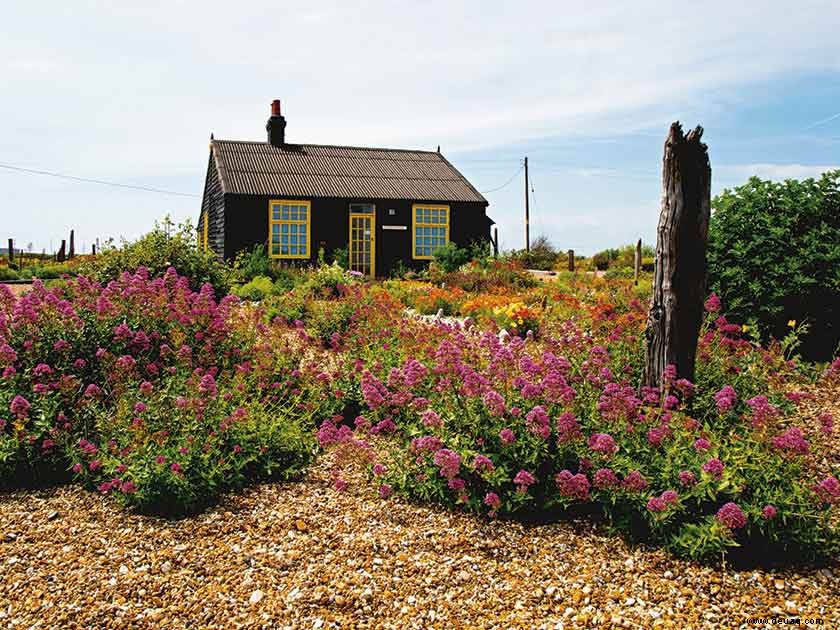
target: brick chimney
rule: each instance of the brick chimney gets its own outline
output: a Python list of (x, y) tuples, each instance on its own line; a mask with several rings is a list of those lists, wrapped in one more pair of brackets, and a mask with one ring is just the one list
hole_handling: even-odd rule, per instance
[(286, 121), (281, 112), (281, 105), (280, 100), (275, 99), (271, 104), (271, 115), (266, 124), (267, 136), (267, 142), (272, 145), (278, 147), (282, 147), (285, 143), (285, 133)]

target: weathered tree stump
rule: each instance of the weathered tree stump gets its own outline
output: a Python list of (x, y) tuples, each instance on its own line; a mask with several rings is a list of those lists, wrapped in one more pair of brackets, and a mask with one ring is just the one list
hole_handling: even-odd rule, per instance
[(711, 169), (706, 145), (700, 141), (704, 129), (699, 126), (685, 135), (678, 121), (671, 125), (664, 147), (661, 211), (658, 225), (653, 292), (646, 330), (646, 356), (643, 384), (661, 388), (665, 367), (670, 364), (675, 365), (678, 377), (693, 380), (698, 337), (703, 315), (703, 304), (706, 287), (706, 251), (710, 213), (710, 195)]

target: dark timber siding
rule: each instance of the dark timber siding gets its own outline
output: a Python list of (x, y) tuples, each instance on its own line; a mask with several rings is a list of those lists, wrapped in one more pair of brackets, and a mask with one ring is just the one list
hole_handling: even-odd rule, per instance
[[(329, 258), (336, 249), (348, 247), (349, 222), (349, 203), (373, 203), (376, 207), (376, 276), (388, 276), (401, 260), (406, 267), (421, 268), (428, 261), (412, 259), (411, 209), (414, 201), (404, 200), (312, 198), (296, 197), (296, 199), (311, 201), (310, 242), (310, 262), (316, 262), (319, 248), (323, 247)], [(258, 243), (268, 243), (268, 205), (270, 199), (283, 199), (281, 196), (260, 196), (225, 194), (223, 203), (224, 255), (226, 259), (234, 258), (238, 251), (250, 249)], [(489, 240), (489, 224), (486, 214), (486, 204), (479, 202), (448, 202), (450, 208), (450, 240), (462, 247), (476, 241)], [(405, 226), (406, 230), (388, 230), (383, 226)], [(288, 261), (299, 263), (308, 261)], [(211, 231), (214, 224), (211, 218)]]
[(225, 230), (224, 197), (218, 172), (214, 162), (214, 158), (211, 151), (208, 166), (200, 215), (198, 223), (198, 232), (199, 244), (203, 235), (203, 222), (205, 216), (209, 216), (208, 231), (208, 246), (221, 258), (225, 253)]

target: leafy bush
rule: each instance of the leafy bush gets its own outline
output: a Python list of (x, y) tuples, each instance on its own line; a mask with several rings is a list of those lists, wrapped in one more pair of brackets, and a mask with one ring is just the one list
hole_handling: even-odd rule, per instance
[(511, 252), (510, 256), (521, 263), (526, 269), (547, 270), (553, 270), (561, 263), (567, 260), (566, 254), (558, 252), (551, 243), (547, 236), (541, 235), (535, 238), (531, 244), (529, 251), (524, 250), (519, 250)]
[(133, 507), (158, 513), (179, 513), (194, 510), (213, 500), (220, 492), (254, 480), (295, 474), (312, 456), (314, 418), (331, 417), (340, 403), (327, 391), (331, 379), (316, 366), (302, 362), (306, 346), (285, 331), (262, 324), (263, 312), (239, 306), (232, 295), (216, 303), (210, 284), (193, 293), (188, 280), (170, 269), (154, 280), (144, 268), (133, 274), (124, 273), (105, 287), (82, 276), (48, 289), (36, 281), (31, 292), (17, 299), (0, 287), (0, 410), (0, 484), (13, 486), (67, 478), (70, 473), (78, 480)]
[(803, 340), (802, 353), (809, 358), (827, 360), (836, 351), (840, 340), (840, 170), (824, 174), (819, 180), (772, 182), (753, 178), (735, 190), (726, 190), (714, 200), (710, 227), (708, 256), (711, 288), (719, 294), (730, 316), (744, 322), (754, 321), (765, 339), (771, 336), (781, 338), (786, 334), (788, 321), (811, 323), (811, 331)]
[(456, 271), (471, 260), (471, 253), (469, 248), (460, 247), (450, 241), (435, 251), (434, 261), (444, 273), (450, 273)]
[(274, 282), (268, 276), (257, 276), (244, 285), (233, 286), (232, 293), (243, 299), (254, 301), (259, 301), (263, 299), (268, 295), (275, 294), (278, 290), (275, 286)]
[(88, 257), (78, 266), (79, 273), (104, 284), (119, 277), (126, 270), (133, 270), (142, 267), (148, 270), (152, 277), (161, 275), (171, 267), (188, 279), (190, 287), (197, 291), (206, 283), (210, 283), (219, 297), (228, 292), (230, 284), (229, 272), (212, 251), (201, 248), (197, 244), (194, 229), (188, 221), (176, 227), (168, 217), (150, 232), (134, 242), (123, 241), (118, 247), (112, 243), (107, 244), (97, 256)]
[[(793, 424), (800, 398), (789, 391), (804, 382), (778, 347), (765, 351), (741, 336), (742, 328), (718, 316), (714, 300), (700, 341), (697, 383), (669, 379), (665, 393), (645, 388), (638, 394), (646, 307), (629, 284), (594, 277), (567, 296), (551, 285), (541, 289), (555, 303), (542, 314), (540, 337), (497, 335), (493, 329), (470, 335), (464, 327), (401, 321), (399, 308), (381, 303), (356, 319), (343, 337), (343, 353), (361, 375), (358, 384), (361, 408), (353, 440), (372, 441), (385, 453), (371, 471), (383, 497), (397, 491), (412, 498), (486, 514), (547, 517), (563, 511), (603, 514), (615, 529), (633, 538), (659, 543), (682, 555), (703, 559), (719, 557), (720, 552), (738, 545), (805, 558), (830, 556), (840, 545), (833, 504), (840, 503), (840, 485), (833, 476), (818, 475), (813, 466), (825, 445), (824, 438)], [(329, 443), (336, 434), (330, 420), (319, 433)], [(611, 292), (620, 301), (604, 301)]]

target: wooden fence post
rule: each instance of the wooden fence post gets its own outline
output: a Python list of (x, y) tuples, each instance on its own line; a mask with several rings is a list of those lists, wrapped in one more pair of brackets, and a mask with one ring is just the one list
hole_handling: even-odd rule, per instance
[(96, 245), (94, 242), (92, 245), (92, 255), (96, 256)]
[(13, 239), (9, 237), (8, 242), (8, 261), (10, 265), (13, 264), (14, 260), (14, 254)]
[(701, 140), (703, 129), (699, 126), (685, 135), (678, 121), (671, 125), (665, 144), (662, 174), (662, 207), (658, 225), (653, 293), (646, 329), (646, 352), (643, 385), (661, 388), (666, 365), (675, 365), (677, 377), (693, 381), (698, 337), (702, 320), (706, 283), (706, 252), (710, 214), (710, 193), (711, 171), (707, 147)]
[(74, 258), (75, 254), (74, 229), (71, 229), (70, 233), (68, 258), (70, 259)]
[(570, 249), (568, 251), (568, 269), (571, 273), (575, 271), (575, 265), (574, 250)]
[(638, 282), (641, 269), (642, 249), (642, 240), (638, 239), (635, 250), (634, 265), (634, 285), (638, 285)]

